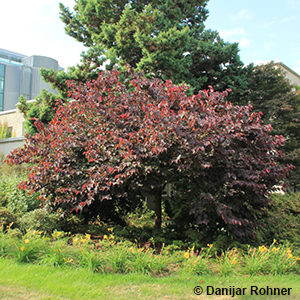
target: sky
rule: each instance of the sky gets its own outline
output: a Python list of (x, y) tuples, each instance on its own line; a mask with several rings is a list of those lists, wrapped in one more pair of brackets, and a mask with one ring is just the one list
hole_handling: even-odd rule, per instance
[(217, 30), (225, 41), (232, 42), (239, 42), (240, 56), (242, 61), (246, 64), (253, 63), (257, 64), (272, 61), (281, 61), (300, 75), (300, 0), (210, 0), (208, 3), (209, 16), (206, 22), (206, 26), (211, 29)]
[[(205, 23), (207, 28), (217, 30), (226, 42), (239, 42), (240, 56), (242, 61), (246, 64), (253, 62), (257, 64), (272, 61), (281, 61), (300, 75), (300, 0), (210, 0), (208, 4), (209, 16)], [(75, 0), (1, 0), (0, 33), (0, 48), (27, 55), (39, 55), (48, 56), (56, 59), (62, 67), (66, 68), (80, 62), (80, 54), (85, 48), (78, 42), (64, 33), (64, 25), (59, 18), (59, 12), (58, 3), (61, 2), (69, 7), (73, 7)]]

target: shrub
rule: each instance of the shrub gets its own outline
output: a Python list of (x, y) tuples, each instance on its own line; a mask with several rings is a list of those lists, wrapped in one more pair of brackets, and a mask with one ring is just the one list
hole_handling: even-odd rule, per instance
[(19, 165), (14, 165), (0, 164), (0, 174), (1, 178), (4, 177), (20, 177), (20, 179), (24, 180), (27, 175), (28, 171), (28, 166), (27, 164)]
[(48, 211), (44, 209), (36, 209), (36, 210), (26, 213), (19, 219), (20, 228), (24, 231), (32, 230), (43, 231), (49, 234), (50, 234), (55, 230), (60, 230), (61, 225), (60, 222), (60, 217), (58, 214), (46, 212)]
[(19, 190), (18, 186), (23, 179), (24, 181), (24, 177), (3, 175), (0, 181), (0, 205), (8, 208), (11, 212), (16, 213), (22, 213), (34, 210), (40, 205), (40, 203), (37, 198), (38, 198), (38, 194), (36, 193), (31, 194), (27, 193), (23, 190)]
[(117, 71), (105, 72), (100, 73), (98, 79), (84, 84), (69, 83), (71, 91), (69, 96), (75, 99), (62, 106), (59, 100), (55, 116), (47, 127), (40, 121), (35, 122), (38, 132), (35, 136), (28, 136), (24, 147), (16, 150), (8, 156), (7, 161), (15, 164), (28, 163), (34, 164), (27, 179), (21, 184), (23, 189), (41, 193), (55, 209), (59, 207), (66, 211), (88, 211), (90, 215), (97, 213), (113, 221), (133, 210), (147, 197), (148, 206), (156, 212), (155, 226), (160, 229), (162, 221), (162, 195), (166, 183), (174, 184), (175, 191), (180, 191), (176, 212), (170, 204), (172, 216), (181, 215), (177, 220), (184, 224), (190, 223), (209, 228), (211, 232), (216, 232), (222, 228), (240, 238), (248, 238), (256, 221), (255, 212), (268, 204), (267, 192), (288, 174), (291, 166), (280, 166), (277, 162), (282, 155), (280, 149), (284, 143), (284, 137), (271, 135), (271, 126), (262, 124), (261, 115), (252, 111), (252, 106), (235, 106), (225, 100), (228, 92), (216, 92), (211, 88), (207, 91), (200, 91), (197, 95), (189, 96), (186, 85), (176, 86), (170, 81), (165, 82), (155, 79), (149, 80), (140, 74), (132, 74), (129, 69), (128, 78), (121, 80)]
[(63, 218), (60, 218), (60, 226), (63, 231), (68, 232), (76, 233), (81, 232), (86, 232), (88, 227), (89, 227), (88, 224), (85, 223), (83, 217), (79, 215), (69, 214), (65, 213)]
[(280, 242), (288, 241), (295, 244), (299, 249), (300, 245), (300, 192), (296, 193), (292, 193), (283, 195), (276, 194), (272, 195), (272, 200), (269, 205), (264, 211), (264, 216), (263, 214), (262, 221), (264, 222), (264, 226), (257, 228), (257, 240), (259, 244), (270, 244), (274, 238)]
[(5, 208), (1, 208), (0, 206), (0, 228), (5, 231), (9, 228), (12, 228), (17, 227), (18, 221), (16, 214), (14, 214), (9, 210)]

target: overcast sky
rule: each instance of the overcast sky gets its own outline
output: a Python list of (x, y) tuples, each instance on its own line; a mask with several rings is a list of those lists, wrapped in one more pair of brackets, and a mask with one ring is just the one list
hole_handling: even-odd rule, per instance
[[(246, 64), (252, 62), (258, 63), (274, 60), (281, 61), (300, 74), (300, 0), (210, 0), (208, 7), (210, 15), (206, 23), (207, 28), (216, 29), (227, 42), (239, 42), (241, 59)], [(0, 48), (9, 50), (27, 55), (40, 55), (49, 56), (58, 60), (60, 65), (65, 68), (79, 62), (80, 54), (84, 49), (81, 44), (65, 34), (63, 23), (60, 21), (58, 3), (61, 2), (70, 7), (74, 6), (74, 0), (1, 0), (0, 35)]]

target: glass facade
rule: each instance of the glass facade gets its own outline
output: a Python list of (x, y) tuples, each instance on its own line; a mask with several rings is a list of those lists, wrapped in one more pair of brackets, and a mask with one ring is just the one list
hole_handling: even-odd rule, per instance
[(0, 63), (0, 111), (3, 111), (4, 105), (4, 90), (5, 74), (5, 65)]

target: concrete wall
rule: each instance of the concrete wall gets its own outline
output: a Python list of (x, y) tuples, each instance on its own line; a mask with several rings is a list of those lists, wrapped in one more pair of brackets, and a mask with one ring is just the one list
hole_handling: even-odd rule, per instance
[(14, 109), (20, 95), (20, 88), (21, 70), (21, 66), (10, 65), (6, 65), (5, 71), (4, 92), (4, 111)]
[(4, 155), (6, 156), (7, 155), (13, 150), (24, 145), (24, 139), (23, 137), (19, 137), (17, 138), (12, 138), (4, 139), (0, 139), (0, 154), (1, 156)]
[(43, 56), (33, 55), (34, 56), (26, 57), (27, 58), (23, 59), (23, 63), (28, 66), (39, 68), (44, 68), (49, 69), (51, 68), (55, 70), (58, 70), (59, 67), (58, 64), (57, 60), (56, 60), (52, 58)]
[(47, 57), (34, 55), (34, 56), (27, 57), (22, 59), (21, 62), (1, 62), (1, 66), (3, 63), (5, 66), (4, 93), (3, 107), (3, 111), (11, 110), (16, 108), (16, 105), (20, 96), (23, 95), (28, 99), (32, 99), (38, 96), (43, 88), (55, 94), (57, 94), (56, 90), (51, 89), (50, 84), (43, 81), (40, 73), (40, 69), (43, 68), (49, 69), (51, 68), (56, 71), (59, 70), (58, 62), (54, 59)]
[(32, 99), (38, 96), (43, 88), (55, 94), (57, 94), (56, 90), (51, 89), (50, 84), (43, 81), (42, 77), (40, 75), (40, 70), (41, 68), (52, 69), (56, 72), (59, 68), (59, 66), (57, 60), (48, 57), (33, 55), (35, 56), (31, 56), (24, 59), (23, 60), (24, 65), (30, 67), (32, 72), (31, 79), (31, 87), (30, 91), (31, 91), (30, 97), (28, 97), (28, 99)]
[[(3, 112), (0, 112), (0, 124), (6, 123), (9, 126), (7, 127), (12, 127), (12, 137), (23, 137), (24, 135), (23, 121), (24, 122), (23, 114), (18, 111), (19, 110), (14, 109), (12, 110), (7, 111)], [(1, 138), (0, 141), (2, 141)]]
[(20, 95), (22, 95), (26, 97), (27, 99), (31, 99), (32, 97), (31, 98), (32, 91), (31, 93), (32, 77), (32, 68), (27, 66), (22, 66), (21, 76), (20, 81)]

